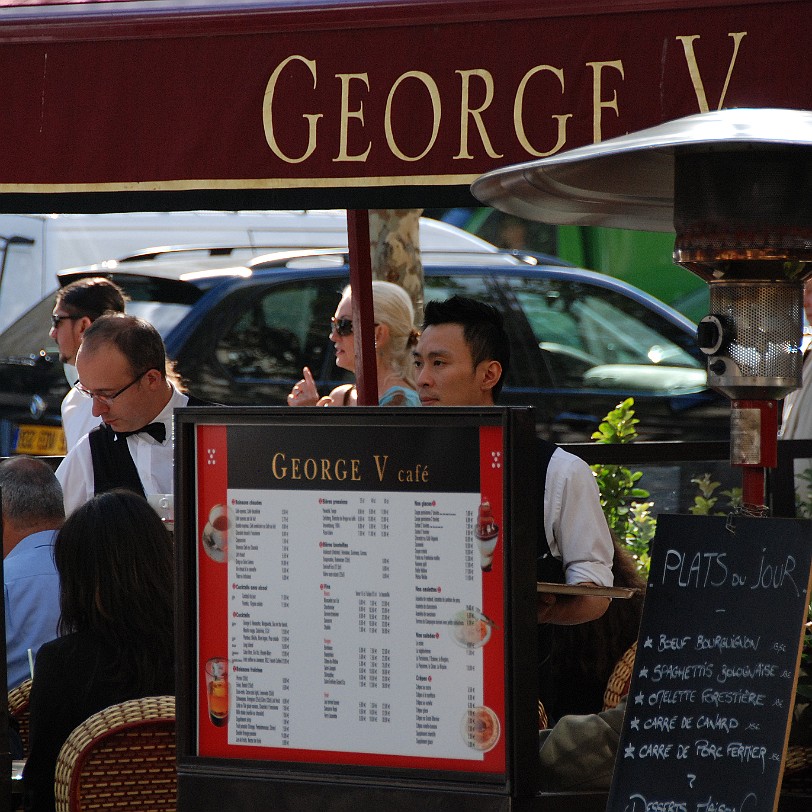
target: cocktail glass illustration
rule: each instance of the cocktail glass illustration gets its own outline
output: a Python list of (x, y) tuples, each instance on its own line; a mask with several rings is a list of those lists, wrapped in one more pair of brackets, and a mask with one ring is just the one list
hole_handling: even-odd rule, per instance
[(227, 724), (229, 712), (228, 659), (216, 657), (210, 659), (206, 662), (205, 669), (208, 705), (210, 721), (216, 726), (221, 727)]

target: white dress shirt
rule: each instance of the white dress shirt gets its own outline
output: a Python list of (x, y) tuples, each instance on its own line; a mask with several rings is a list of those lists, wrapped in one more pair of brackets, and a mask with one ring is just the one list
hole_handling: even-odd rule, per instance
[(84, 435), (101, 423), (101, 418), (92, 414), (93, 401), (71, 386), (61, 405), (62, 424), (66, 439), (66, 445), (68, 450), (72, 449)]
[[(166, 427), (166, 441), (161, 444), (146, 433), (130, 435), (126, 441), (146, 494), (172, 494), (174, 490), (174, 445), (173, 410), (187, 404), (188, 396), (173, 388), (172, 396), (162, 411), (150, 422), (162, 422)], [(94, 496), (94, 476), (88, 436), (84, 435), (65, 457), (56, 470), (56, 476), (62, 486), (66, 516)]]
[(801, 440), (812, 439), (812, 350), (807, 344), (802, 370), (802, 383), (800, 388), (789, 393), (784, 399), (780, 439), (792, 440), (790, 439)]
[(600, 495), (596, 480), (589, 466), (578, 457), (557, 447), (550, 459), (546, 475), (544, 501), (545, 531), (551, 554), (563, 562), (566, 583), (592, 582), (601, 586), (613, 586), (612, 566), (614, 549), (609, 529), (600, 504)]

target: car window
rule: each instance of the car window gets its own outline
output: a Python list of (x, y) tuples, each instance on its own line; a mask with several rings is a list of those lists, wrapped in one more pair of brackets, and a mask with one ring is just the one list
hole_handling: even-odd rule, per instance
[(51, 325), (50, 319), (54, 304), (54, 296), (50, 295), (44, 299), (20, 317), (0, 334), (0, 357), (12, 357), (34, 353), (43, 348), (49, 352), (56, 351), (56, 343), (48, 336)]
[[(119, 275), (112, 280), (122, 286), (131, 300), (127, 302), (126, 311), (144, 319), (154, 325), (164, 339), (190, 310), (193, 302), (201, 296), (201, 291), (189, 284), (174, 281), (168, 282), (129, 275)], [(42, 349), (51, 354), (57, 353), (57, 345), (49, 335), (51, 325), (50, 318), (55, 302), (55, 294), (50, 294), (24, 314), (0, 334), (0, 358), (35, 353)]]
[(256, 290), (249, 291), (250, 295), (236, 297), (228, 306), (239, 315), (218, 340), (215, 352), (217, 360), (233, 378), (283, 378), (298, 379), (305, 364), (309, 366), (317, 378), (335, 377), (334, 370), (329, 368), (332, 357), (328, 351), (329, 343), (330, 321), (340, 297), (344, 280), (332, 278), (307, 280), (265, 288), (258, 295)]
[(189, 305), (165, 303), (161, 302), (131, 301), (126, 304), (126, 312), (141, 318), (152, 324), (164, 338), (183, 318), (192, 309)]
[(523, 309), (556, 387), (586, 389), (607, 389), (675, 394), (702, 390), (706, 385), (706, 373), (701, 362), (679, 345), (684, 338), (683, 332), (643, 304), (614, 291), (587, 283), (550, 279), (514, 279), (505, 279), (505, 286)]
[(427, 275), (424, 281), (424, 301), (428, 302), (432, 300), (441, 301), (455, 295), (459, 295), (489, 301), (493, 299), (493, 286), (487, 283), (486, 279), (479, 275), (437, 276)]

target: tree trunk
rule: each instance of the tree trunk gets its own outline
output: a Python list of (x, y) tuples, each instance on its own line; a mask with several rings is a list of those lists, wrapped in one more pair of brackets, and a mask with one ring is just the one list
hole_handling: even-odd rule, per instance
[(373, 278), (401, 285), (409, 295), (414, 305), (416, 326), (422, 324), (424, 297), (424, 278), (419, 243), (419, 219), (423, 209), (399, 209), (395, 210), (370, 210), (370, 243)]

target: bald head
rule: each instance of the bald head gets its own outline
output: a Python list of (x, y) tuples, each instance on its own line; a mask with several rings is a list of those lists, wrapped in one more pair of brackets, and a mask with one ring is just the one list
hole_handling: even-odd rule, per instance
[(162, 338), (154, 326), (141, 318), (125, 314), (109, 314), (100, 317), (85, 331), (81, 351), (87, 353), (114, 348), (122, 354), (128, 363), (132, 372), (137, 374), (146, 369), (154, 369), (164, 372), (166, 365), (166, 355)]

